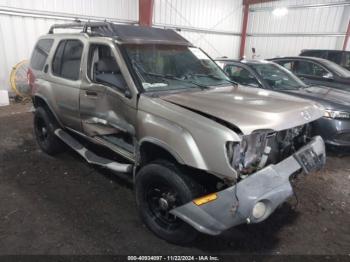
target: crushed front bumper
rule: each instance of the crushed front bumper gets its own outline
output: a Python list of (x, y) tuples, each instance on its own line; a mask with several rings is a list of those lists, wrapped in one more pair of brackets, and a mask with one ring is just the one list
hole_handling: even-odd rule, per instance
[[(275, 165), (270, 165), (251, 175), (237, 184), (222, 191), (218, 192), (216, 200), (200, 205), (196, 205), (193, 201), (169, 211), (201, 232), (212, 235), (218, 235), (223, 231), (237, 225), (244, 223), (257, 223), (266, 219), (275, 209), (289, 198), (293, 194), (293, 190), (289, 180), (291, 175), (302, 169), (307, 173), (321, 169), (325, 163), (325, 150), (324, 143), (321, 137), (317, 136), (312, 139), (309, 143), (296, 152), (296, 153)], [(265, 211), (263, 215), (257, 219), (253, 216), (252, 212), (254, 207), (258, 202), (262, 202), (265, 206)]]

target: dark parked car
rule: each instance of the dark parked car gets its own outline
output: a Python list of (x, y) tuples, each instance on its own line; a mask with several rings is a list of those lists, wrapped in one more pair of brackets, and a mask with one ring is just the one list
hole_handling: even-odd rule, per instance
[[(244, 60), (240, 61), (232, 60), (217, 60), (216, 62), (222, 67), (231, 80), (243, 85), (287, 93), (300, 97), (316, 101), (326, 108), (324, 117), (313, 123), (313, 132), (322, 136), (325, 141), (328, 145), (346, 147), (350, 146), (350, 92), (327, 87), (307, 85), (292, 73), (281, 66), (275, 63), (267, 61), (260, 61), (254, 60), (248, 61)], [(265, 90), (265, 95), (268, 96), (269, 92)]]
[(311, 49), (301, 50), (300, 56), (318, 57), (332, 61), (337, 64), (349, 70), (350, 70), (350, 51), (334, 50), (323, 50)]
[(271, 59), (268, 60), (273, 61), (283, 66), (291, 71), (306, 83), (312, 85), (321, 85), (350, 91), (350, 71), (340, 66), (335, 63), (325, 59), (313, 57), (285, 57), (281, 58), (277, 58)]

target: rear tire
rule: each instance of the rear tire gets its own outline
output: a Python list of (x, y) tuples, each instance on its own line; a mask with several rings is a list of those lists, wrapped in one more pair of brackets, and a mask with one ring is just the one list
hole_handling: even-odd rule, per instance
[(38, 144), (41, 149), (46, 153), (53, 156), (64, 151), (64, 143), (55, 135), (54, 131), (59, 127), (56, 123), (55, 119), (51, 115), (49, 112), (42, 107), (38, 107), (35, 112), (34, 119), (34, 131), (36, 138)]
[(169, 242), (183, 245), (194, 241), (198, 235), (198, 231), (183, 221), (168, 212), (173, 208), (180, 206), (189, 202), (200, 195), (201, 188), (194, 180), (187, 176), (175, 165), (165, 161), (156, 161), (141, 168), (136, 177), (135, 186), (136, 196), (136, 200), (140, 215), (143, 221), (149, 229), (161, 238)]

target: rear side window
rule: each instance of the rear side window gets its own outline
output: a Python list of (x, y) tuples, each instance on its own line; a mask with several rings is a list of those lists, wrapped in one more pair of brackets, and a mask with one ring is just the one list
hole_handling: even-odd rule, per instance
[(39, 40), (34, 49), (30, 62), (30, 67), (36, 70), (42, 70), (44, 66), (51, 48), (53, 43), (53, 40), (51, 39), (41, 39), (43, 40)]
[(72, 80), (78, 80), (79, 78), (81, 60), (83, 49), (83, 43), (78, 40), (65, 40), (60, 42), (57, 48), (52, 64), (52, 71), (54, 75), (64, 78)]
[(295, 72), (298, 74), (313, 76), (322, 77), (328, 73), (325, 69), (318, 65), (312, 62), (306, 61), (296, 61), (295, 64)]

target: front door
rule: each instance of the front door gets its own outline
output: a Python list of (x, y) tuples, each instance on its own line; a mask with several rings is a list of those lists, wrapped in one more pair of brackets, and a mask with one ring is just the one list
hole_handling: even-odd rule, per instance
[(111, 146), (126, 157), (131, 158), (134, 154), (135, 127), (136, 109), (133, 104), (131, 99), (128, 85), (122, 72), (119, 65), (121, 59), (117, 54), (115, 47), (109, 43), (98, 42), (89, 44), (89, 50), (85, 58), (85, 64), (86, 78), (81, 85), (80, 94), (80, 112), (82, 123), (83, 131), (86, 135), (101, 141), (107, 145)]

